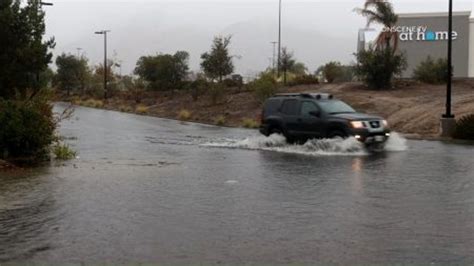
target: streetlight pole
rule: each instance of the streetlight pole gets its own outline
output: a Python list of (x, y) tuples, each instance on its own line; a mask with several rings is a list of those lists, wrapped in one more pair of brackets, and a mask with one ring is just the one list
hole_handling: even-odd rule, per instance
[(276, 44), (279, 43), (274, 41), (270, 43), (273, 45), (273, 51), (272, 66), (273, 70), (273, 72), (272, 70), (273, 74), (276, 68)]
[(108, 97), (107, 80), (108, 71), (107, 66), (107, 33), (111, 32), (109, 31), (111, 30), (104, 30), (100, 31), (94, 33), (96, 34), (101, 35), (104, 35), (104, 62), (103, 66), (104, 70), (104, 100), (107, 100)]
[(449, 9), (448, 28), (449, 26), (448, 33), (448, 67), (447, 72), (448, 70), (447, 90), (446, 101), (446, 112), (443, 116), (441, 120), (442, 136), (447, 137), (451, 136), (456, 123), (455, 117), (452, 113), (452, 83), (453, 73), (452, 58), (453, 26), (453, 0), (449, 0)]
[(81, 58), (81, 54), (82, 48), (76, 48), (77, 52), (77, 58), (80, 59)]
[(282, 0), (279, 0), (279, 21), (278, 38), (278, 54), (277, 71), (277, 77), (280, 77), (280, 72), (281, 72), (280, 68), (281, 52), (281, 30), (282, 12)]

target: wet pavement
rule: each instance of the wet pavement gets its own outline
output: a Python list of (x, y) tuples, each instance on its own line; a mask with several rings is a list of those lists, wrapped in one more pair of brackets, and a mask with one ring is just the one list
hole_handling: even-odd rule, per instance
[(189, 263), (340, 263), (344, 264), (389, 263), (406, 263), (463, 264), (474, 263), (474, 147), (426, 141), (406, 141), (396, 135), (384, 152), (373, 154), (366, 151), (354, 140), (320, 140), (297, 146), (286, 145), (280, 136), (265, 138), (250, 130), (222, 128), (78, 107), (73, 118), (62, 123), (61, 132), (79, 154), (79, 159), (13, 174), (0, 173), (0, 262), (17, 261), (58, 262), (106, 262), (113, 263), (136, 262)]

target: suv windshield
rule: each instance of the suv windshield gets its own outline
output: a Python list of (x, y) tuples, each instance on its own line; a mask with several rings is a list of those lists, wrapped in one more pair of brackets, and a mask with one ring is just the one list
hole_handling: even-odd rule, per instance
[(319, 101), (318, 103), (322, 110), (328, 114), (336, 114), (351, 113), (355, 113), (356, 111), (351, 107), (345, 103), (341, 101), (333, 100), (329, 101)]

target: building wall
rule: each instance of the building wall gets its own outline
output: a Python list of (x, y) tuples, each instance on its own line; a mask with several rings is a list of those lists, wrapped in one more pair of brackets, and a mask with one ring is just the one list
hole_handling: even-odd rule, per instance
[[(473, 50), (474, 43), (469, 47), (470, 38), (470, 33), (473, 29), (470, 28), (470, 12), (459, 12), (454, 14), (453, 19), (453, 31), (457, 32), (458, 36), (453, 42), (453, 55), (454, 77), (469, 77), (469, 64), (470, 50)], [(412, 77), (414, 69), (429, 56), (435, 59), (447, 57), (447, 39), (430, 41), (428, 40), (417, 40), (417, 33), (413, 33), (413, 39), (408, 41), (399, 41), (399, 50), (405, 52), (407, 59), (408, 67), (401, 76), (408, 78)], [(447, 13), (441, 13), (437, 14), (433, 13), (431, 14), (412, 14), (399, 16), (398, 26), (427, 26), (427, 32), (448, 32), (448, 18)]]
[(470, 25), (470, 42), (469, 61), (469, 76), (470, 78), (474, 78), (474, 18), (471, 18)]

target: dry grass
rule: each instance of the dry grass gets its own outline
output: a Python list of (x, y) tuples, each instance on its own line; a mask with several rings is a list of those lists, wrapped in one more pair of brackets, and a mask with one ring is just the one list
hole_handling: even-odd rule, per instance
[(226, 124), (226, 120), (225, 116), (221, 115), (219, 115), (214, 121), (216, 125), (220, 126), (224, 126)]
[(135, 110), (136, 113), (141, 114), (147, 114), (149, 111), (149, 107), (148, 107), (144, 105), (138, 105)]
[(192, 116), (192, 113), (189, 111), (184, 109), (182, 110), (178, 113), (178, 119), (181, 120), (185, 121), (189, 120)]
[(250, 119), (246, 118), (242, 120), (242, 126), (245, 128), (249, 128), (254, 129), (259, 127), (259, 123), (253, 119)]
[(84, 101), (79, 100), (75, 103), (78, 105), (80, 105), (92, 108), (103, 108), (104, 104), (103, 101), (99, 100), (92, 99), (88, 99)]

